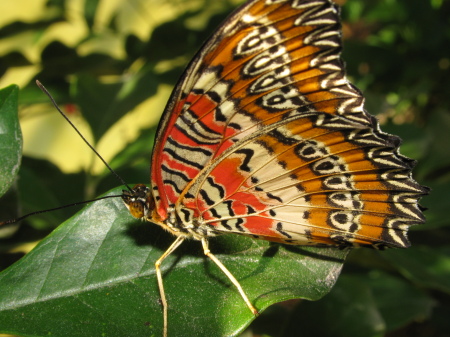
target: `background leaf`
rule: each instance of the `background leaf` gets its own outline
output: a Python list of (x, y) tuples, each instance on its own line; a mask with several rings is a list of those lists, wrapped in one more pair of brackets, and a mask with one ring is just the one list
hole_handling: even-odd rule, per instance
[(19, 124), (18, 115), (18, 87), (13, 85), (0, 91), (0, 158), (1, 162), (0, 171), (0, 197), (8, 190), (15, 179), (19, 170), (22, 153), (22, 136)]

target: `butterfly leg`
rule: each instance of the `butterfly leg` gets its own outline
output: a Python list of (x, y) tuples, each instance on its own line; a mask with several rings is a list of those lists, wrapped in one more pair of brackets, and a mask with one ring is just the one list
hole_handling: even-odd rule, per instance
[(210, 252), (209, 248), (209, 244), (207, 238), (203, 238), (201, 239), (204, 252), (204, 254), (210, 258), (224, 273), (236, 287), (238, 290), (241, 296), (247, 305), (248, 307), (254, 315), (258, 315), (258, 311), (252, 304), (245, 293), (240, 284), (233, 275), (220, 261), (217, 257)]
[(179, 235), (177, 238), (171, 245), (164, 253), (155, 263), (155, 267), (160, 295), (163, 308), (163, 320), (164, 324), (163, 333), (163, 337), (167, 337), (168, 319), (168, 308), (163, 283), (162, 273), (160, 268), (161, 264), (165, 258), (169, 255), (184, 241), (185, 237)]

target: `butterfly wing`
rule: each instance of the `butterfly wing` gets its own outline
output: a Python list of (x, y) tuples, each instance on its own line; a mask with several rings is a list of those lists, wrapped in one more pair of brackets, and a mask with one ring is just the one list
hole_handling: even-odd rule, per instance
[[(289, 62), (282, 41), (273, 41), (279, 36), (271, 25), (267, 24), (271, 14), (279, 18), (290, 17), (302, 11), (305, 16), (321, 7), (327, 8), (331, 6), (329, 1), (314, 2), (308, 1), (300, 5), (305, 8), (293, 10), (288, 1), (249, 1), (249, 2), (232, 14), (205, 44), (191, 62), (174, 90), (161, 119), (153, 152), (151, 176), (158, 214), (166, 220), (168, 208), (176, 203), (185, 186), (218, 154), (218, 147), (224, 148), (253, 131), (252, 127), (257, 127), (262, 122), (253, 116), (254, 112), (266, 113), (255, 104), (243, 109), (253, 98), (245, 99), (247, 87), (253, 82), (244, 72), (251, 76), (256, 70), (261, 76), (264, 69), (260, 67), (265, 60), (274, 59), (265, 68), (276, 62)], [(308, 60), (318, 55), (320, 51), (311, 49), (299, 59), (296, 65), (299, 74), (314, 81), (315, 71), (302, 71), (309, 69)], [(279, 89), (287, 78), (283, 71), (287, 71), (286, 66), (275, 70), (272, 87)], [(315, 26), (309, 26), (290, 38), (301, 43), (307, 31), (316, 30)], [(255, 86), (265, 85), (267, 89), (270, 73), (266, 77), (258, 76), (260, 80)], [(339, 31), (333, 33), (337, 44)], [(277, 57), (271, 56), (277, 48)], [(269, 118), (277, 116), (269, 113)], [(269, 119), (267, 123), (275, 122)], [(330, 105), (329, 112), (333, 110)]]
[(408, 226), (425, 220), (416, 202), (427, 190), (410, 178), (413, 161), (398, 154), (399, 139), (380, 131), (376, 120), (363, 109), (363, 96), (346, 78), (340, 57), (341, 39), (338, 8), (329, 0), (284, 1), (280, 0), (257, 0), (249, 2), (228, 19), (194, 59), (173, 94), (161, 123), (153, 156), (152, 183), (156, 199), (156, 210), (161, 219), (167, 219), (169, 209), (175, 207), (179, 218), (186, 226), (196, 226), (199, 232), (232, 232), (270, 240), (295, 244), (332, 245), (339, 244), (408, 246), (406, 234)]

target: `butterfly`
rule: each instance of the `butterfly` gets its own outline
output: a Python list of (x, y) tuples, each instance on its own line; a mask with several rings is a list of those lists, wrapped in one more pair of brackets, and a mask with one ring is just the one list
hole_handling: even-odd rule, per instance
[(412, 179), (411, 172), (415, 162), (399, 153), (400, 138), (381, 131), (377, 120), (364, 109), (364, 99), (360, 91), (348, 81), (340, 54), (342, 46), (339, 8), (330, 0), (250, 0), (227, 19), (204, 45), (191, 62), (173, 91), (160, 122), (152, 155), (151, 188), (139, 183), (130, 191), (123, 190), (122, 199), (133, 216), (161, 226), (176, 237), (173, 243), (155, 264), (164, 314), (164, 336), (167, 336), (168, 310), (160, 266), (166, 257), (189, 238), (201, 241), (204, 253), (228, 276), (253, 314), (258, 312), (237, 280), (209, 249), (209, 237), (231, 233), (291, 245), (301, 245), (347, 247), (369, 246), (377, 248), (392, 247), (408, 247), (407, 231), (410, 226), (425, 222), (418, 200), (429, 191)]

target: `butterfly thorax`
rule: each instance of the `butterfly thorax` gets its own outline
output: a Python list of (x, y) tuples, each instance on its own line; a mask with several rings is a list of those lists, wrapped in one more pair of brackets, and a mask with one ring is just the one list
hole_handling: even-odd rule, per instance
[(199, 240), (203, 237), (208, 236), (214, 236), (218, 234), (217, 232), (209, 226), (203, 224), (202, 220), (198, 218), (191, 218), (182, 220), (176, 211), (175, 207), (169, 207), (167, 211), (167, 219), (162, 219), (156, 210), (154, 198), (151, 189), (143, 184), (138, 184), (133, 187), (131, 191), (127, 190), (123, 190), (122, 197), (123, 201), (133, 217), (155, 223), (177, 236), (181, 236), (190, 237)]

